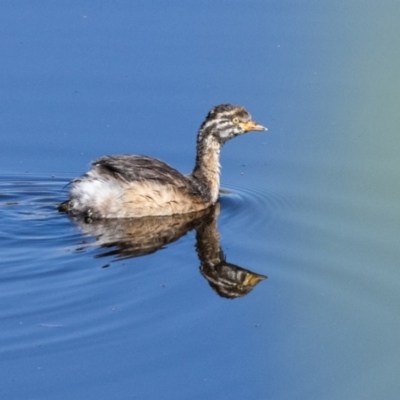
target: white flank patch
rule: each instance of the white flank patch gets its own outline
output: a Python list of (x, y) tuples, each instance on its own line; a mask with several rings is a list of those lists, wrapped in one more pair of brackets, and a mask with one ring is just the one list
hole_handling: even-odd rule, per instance
[(118, 210), (112, 210), (118, 202), (124, 192), (126, 185), (122, 182), (111, 177), (104, 176), (97, 171), (97, 169), (93, 169), (86, 174), (81, 180), (75, 183), (71, 191), (72, 204), (74, 209), (79, 212), (85, 212), (88, 210), (101, 210), (108, 209), (108, 211), (112, 213)]

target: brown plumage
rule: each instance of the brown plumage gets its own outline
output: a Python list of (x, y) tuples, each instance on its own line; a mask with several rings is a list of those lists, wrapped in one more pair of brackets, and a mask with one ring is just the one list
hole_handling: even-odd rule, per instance
[(220, 149), (227, 140), (252, 130), (260, 131), (267, 129), (252, 120), (250, 115), (244, 108), (227, 104), (215, 107), (210, 111), (200, 128), (197, 138), (197, 147), (196, 162), (193, 172), (189, 175), (184, 175), (164, 162), (147, 156), (131, 155), (105, 156), (93, 162), (93, 168), (83, 176), (73, 181), (70, 193), (70, 199), (59, 206), (60, 211), (92, 218), (121, 218), (171, 215), (195, 212), (206, 208), (215, 203), (218, 198), (220, 183), (220, 166), (219, 161)]

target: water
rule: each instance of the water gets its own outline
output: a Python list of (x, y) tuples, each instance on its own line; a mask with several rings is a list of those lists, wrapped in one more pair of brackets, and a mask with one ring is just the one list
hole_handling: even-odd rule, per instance
[[(391, 2), (336, 2), (330, 6), (315, 2), (206, 2), (198, 3), (126, 2), (93, 4), (49, 1), (36, 5), (20, 2), (3, 2), (0, 15), (2, 31), (0, 71), (1, 91), (0, 201), (1, 239), (0, 284), (0, 397), (6, 399), (68, 399), (72, 398), (203, 399), (398, 399), (400, 275), (398, 270), (400, 213), (399, 160), (399, 44), (398, 11)], [(157, 221), (158, 233), (148, 229), (148, 223), (92, 224), (72, 220), (55, 209), (67, 196), (69, 180), (85, 171), (90, 161), (105, 154), (134, 153), (157, 156), (186, 173), (193, 167), (195, 133), (210, 106), (227, 101), (244, 105), (269, 131), (263, 134), (253, 133), (229, 142), (222, 151), (222, 192), (219, 206), (211, 214), (193, 221), (182, 219)]]

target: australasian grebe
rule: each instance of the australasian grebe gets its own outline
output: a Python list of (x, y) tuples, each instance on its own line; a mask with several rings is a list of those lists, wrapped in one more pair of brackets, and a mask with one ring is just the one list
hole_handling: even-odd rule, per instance
[(197, 142), (197, 151), (195, 167), (190, 175), (184, 175), (164, 162), (154, 158), (138, 155), (128, 155), (106, 156), (92, 162), (93, 168), (81, 177), (73, 180), (70, 195), (70, 199), (58, 206), (61, 211), (94, 219), (105, 218), (124, 218), (150, 216), (160, 216), (195, 212), (206, 208), (216, 203), (219, 194), (220, 182), (220, 166), (219, 162), (220, 150), (224, 143), (230, 139), (250, 131), (262, 131), (267, 129), (263, 126), (253, 121), (249, 113), (242, 107), (225, 104), (214, 107), (209, 113), (198, 131)]

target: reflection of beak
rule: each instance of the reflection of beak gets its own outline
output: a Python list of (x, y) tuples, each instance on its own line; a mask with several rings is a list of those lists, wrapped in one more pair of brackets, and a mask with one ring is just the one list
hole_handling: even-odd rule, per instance
[(240, 127), (246, 132), (253, 131), (264, 131), (268, 130), (267, 128), (251, 120), (251, 121), (239, 123)]
[(254, 273), (248, 273), (248, 274), (243, 282), (244, 286), (249, 286), (253, 287), (257, 284), (264, 279), (267, 279), (267, 276), (262, 275)]

